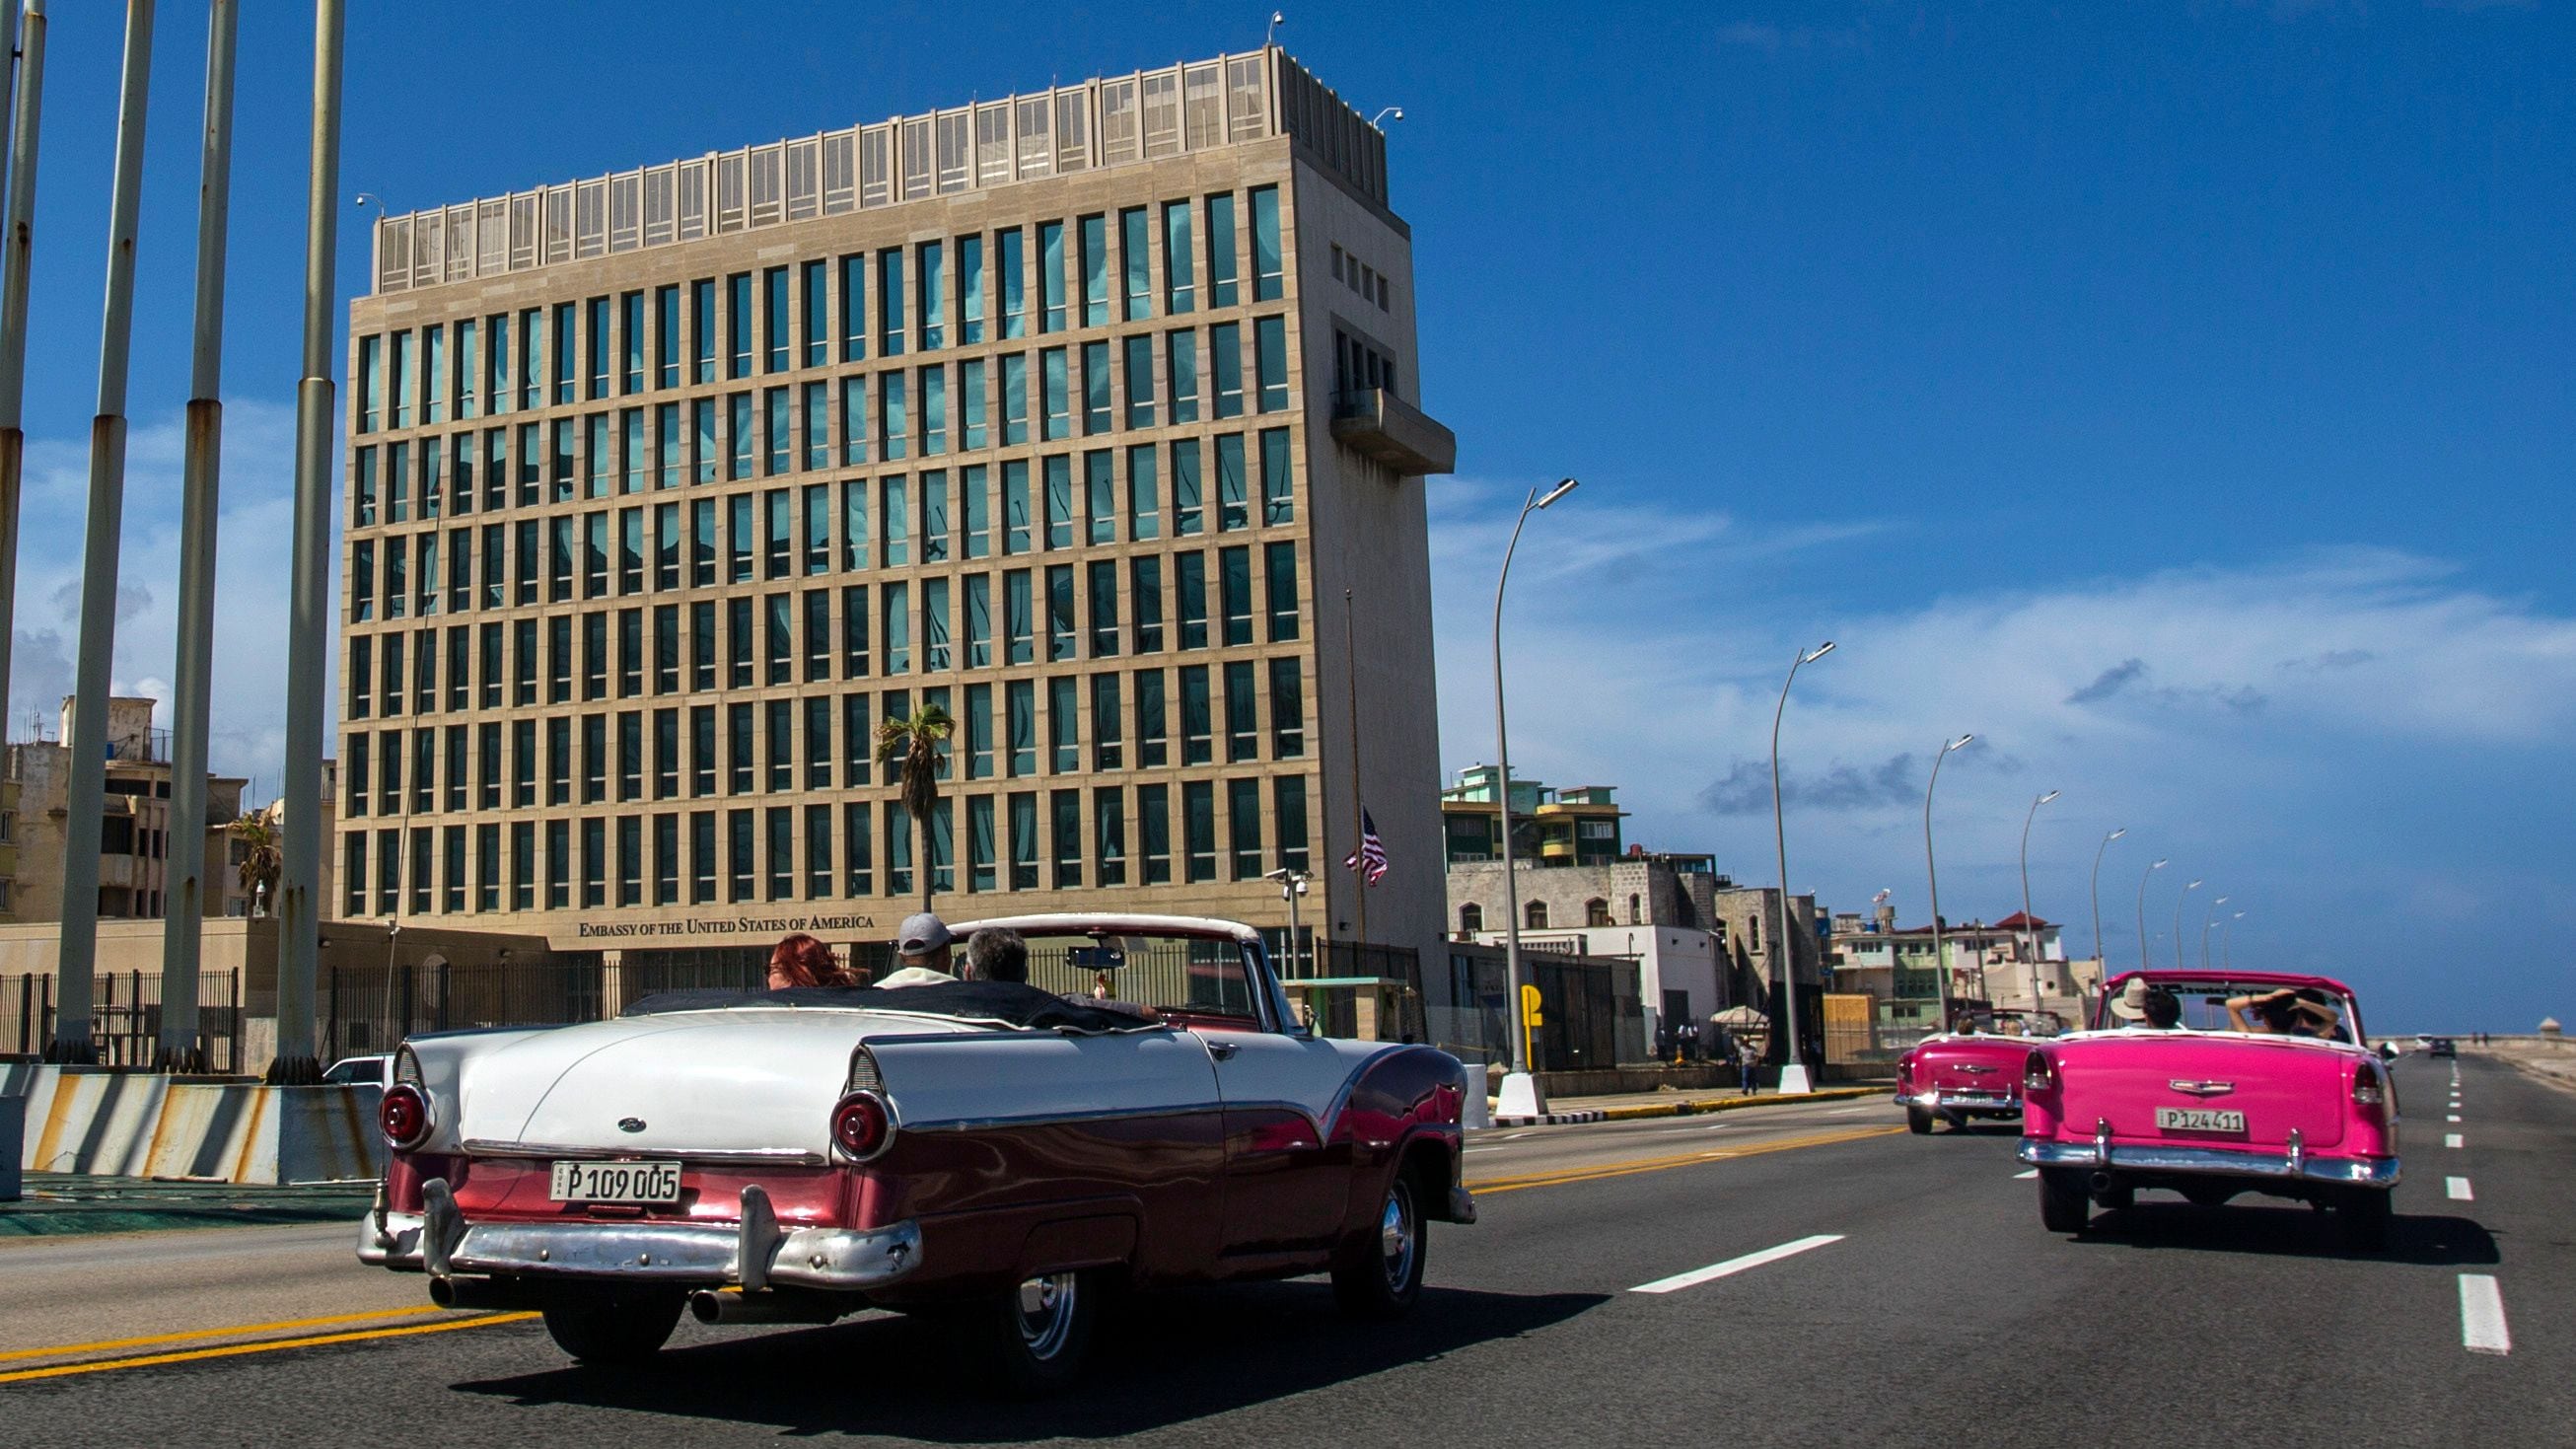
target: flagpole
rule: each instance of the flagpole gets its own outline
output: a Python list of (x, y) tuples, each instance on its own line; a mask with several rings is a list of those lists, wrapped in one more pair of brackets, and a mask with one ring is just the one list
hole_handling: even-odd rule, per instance
[[(1345, 588), (1345, 630), (1346, 692), (1349, 706), (1352, 818), (1354, 833), (1353, 859), (1358, 859), (1364, 845), (1364, 814), (1360, 767), (1359, 713), (1357, 699), (1354, 612), (1351, 589)], [(1364, 866), (1355, 871), (1354, 887), (1356, 899), (1357, 940), (1367, 941), (1366, 898), (1367, 883)]]

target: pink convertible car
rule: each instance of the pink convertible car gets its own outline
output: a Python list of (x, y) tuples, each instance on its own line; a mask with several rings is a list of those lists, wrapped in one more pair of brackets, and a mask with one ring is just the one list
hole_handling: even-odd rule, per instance
[(2024, 1135), (2018, 1156), (2038, 1169), (2042, 1220), (2051, 1232), (2077, 1233), (2087, 1225), (2092, 1205), (2124, 1210), (2140, 1189), (2173, 1190), (2199, 1206), (2217, 1206), (2246, 1191), (2291, 1198), (2333, 1211), (2350, 1246), (2376, 1249), (2386, 1237), (2392, 1190), (2400, 1180), (2397, 1096), (2381, 1055), (2368, 1048), (2352, 992), (2332, 978), (2256, 972), (2209, 973), (2150, 971), (2108, 981), (2093, 1027), (2028, 1051), (2023, 1071)]
[(1962, 1019), (1960, 1030), (1930, 1036), (1899, 1058), (1896, 1100), (1906, 1108), (1909, 1129), (1917, 1135), (1929, 1133), (1937, 1117), (1957, 1129), (1976, 1117), (2009, 1118), (2021, 1116), (2022, 1068), (2035, 1039), (2056, 1037), (2061, 1024), (2057, 1017), (2010, 1010), (1979, 1010)]

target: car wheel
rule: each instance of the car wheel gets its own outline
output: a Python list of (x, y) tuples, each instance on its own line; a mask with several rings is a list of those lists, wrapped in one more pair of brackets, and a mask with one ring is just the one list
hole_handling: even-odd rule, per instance
[(967, 1358), (981, 1361), (990, 1371), (990, 1381), (1013, 1397), (1034, 1397), (1065, 1389), (1078, 1377), (1097, 1314), (1096, 1275), (1069, 1271), (1038, 1275), (1021, 1283), (1016, 1289), (972, 1306), (954, 1322), (966, 1337)]
[(2391, 1194), (2387, 1190), (2360, 1188), (2347, 1190), (2334, 1205), (2337, 1225), (2346, 1246), (2357, 1251), (2374, 1252), (2384, 1249), (2392, 1216)]
[(643, 1298), (593, 1299), (549, 1307), (542, 1312), (546, 1330), (560, 1348), (576, 1360), (595, 1367), (635, 1363), (656, 1353), (669, 1338), (686, 1303), (678, 1294), (659, 1294)]
[(1910, 1132), (1916, 1135), (1929, 1135), (1933, 1128), (1933, 1115), (1930, 1110), (1917, 1106), (1907, 1106), (1907, 1124)]
[(2091, 1207), (2083, 1172), (2064, 1169), (2042, 1169), (2038, 1180), (2042, 1222), (2046, 1230), (2053, 1233), (2081, 1233), (2089, 1223)]
[(1411, 1186), (1400, 1174), (1390, 1184), (1375, 1227), (1337, 1253), (1330, 1271), (1336, 1296), (1345, 1313), (1372, 1320), (1391, 1320), (1409, 1312), (1419, 1297), (1424, 1272), (1425, 1232)]

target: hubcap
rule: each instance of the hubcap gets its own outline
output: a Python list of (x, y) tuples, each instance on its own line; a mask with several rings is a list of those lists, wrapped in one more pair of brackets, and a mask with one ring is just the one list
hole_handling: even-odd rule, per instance
[(1382, 1264), (1389, 1286), (1401, 1289), (1410, 1278), (1416, 1247), (1416, 1233), (1409, 1190), (1400, 1181), (1390, 1192), (1382, 1212), (1380, 1231)]
[(1014, 1303), (1018, 1328), (1023, 1344), (1033, 1358), (1049, 1359), (1063, 1349), (1074, 1320), (1078, 1289), (1077, 1274), (1065, 1272), (1025, 1280), (1017, 1289)]

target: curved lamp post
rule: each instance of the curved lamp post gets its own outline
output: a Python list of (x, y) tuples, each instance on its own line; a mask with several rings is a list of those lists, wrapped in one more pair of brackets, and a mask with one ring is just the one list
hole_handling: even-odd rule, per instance
[(1939, 771), (1946, 756), (1966, 746), (1977, 737), (1972, 733), (1965, 733), (1945, 743), (1937, 753), (1926, 792), (1924, 821), (1927, 871), (1930, 893), (1935, 1012), (1931, 1030), (1938, 1033), (1948, 1027), (1946, 1006), (1950, 980), (1943, 953), (1941, 916), (1938, 903), (1937, 870), (1934, 853), (1932, 804)]
[(1508, 573), (1519, 535), (1531, 512), (1550, 506), (1578, 487), (1578, 479), (1564, 478), (1543, 496), (1532, 488), (1515, 523), (1497, 583), (1493, 624), (1493, 644), (1497, 745), (1500, 779), (1497, 789), (1506, 903), (1507, 1031), (1507, 1071), (1501, 1093), (1503, 1115), (1544, 1115), (1544, 1098), (1532, 1073), (1522, 992), (1519, 913), (1513, 853), (1509, 764), (1502, 645), (1502, 609)]
[(2230, 898), (2226, 896), (2219, 896), (2210, 902), (2208, 910), (2205, 914), (2204, 929), (2200, 944), (2201, 968), (2206, 972), (2210, 966), (2208, 946), (2209, 934), (2216, 923), (2215, 913), (2218, 907), (2225, 905)]
[(2184, 904), (2189, 893), (2203, 884), (2203, 879), (2195, 878), (2187, 883), (2178, 895), (2175, 916), (2174, 940), (2175, 969), (2180, 972), (2185, 965), (2180, 933), (2181, 929)]
[(2126, 834), (2125, 826), (2108, 832), (2097, 850), (2097, 855), (2091, 876), (2091, 898), (2096, 965), (2107, 981), (2107, 960), (2103, 948), (2099, 901), (2099, 872), (2108, 844)]
[(2028, 956), (2028, 972), (2032, 996), (2031, 1010), (2035, 1013), (2042, 1009), (2037, 968), (2037, 947), (2034, 919), (2031, 910), (2027, 863), (2027, 848), (2030, 831), (2038, 808), (2059, 798), (2060, 791), (2052, 790), (2036, 797), (2027, 813), (2020, 849), (2020, 868), (2022, 891), (2023, 936)]
[(2151, 863), (2142, 874), (2139, 892), (2137, 918), (2140, 950), (2139, 969), (2145, 971), (2151, 964), (2148, 953), (2148, 933), (2144, 921), (2144, 905), (2147, 885), (2154, 872), (2166, 866), (2170, 862), (2165, 858), (2158, 858)]
[(1779, 1094), (1803, 1094), (1811, 1089), (1800, 1051), (1795, 986), (1795, 941), (1789, 930), (1790, 903), (1778, 758), (1779, 733), (1788, 695), (1798, 669), (1830, 653), (1837, 646), (1830, 639), (1811, 650), (1802, 650), (1794, 659), (1777, 705), (1771, 740), (1772, 788), (1775, 818), (1775, 845), (1780, 878), (1779, 930), (1774, 940), (1774, 959), (1783, 962), (1781, 1006), (1786, 1053), (1777, 1088)]

